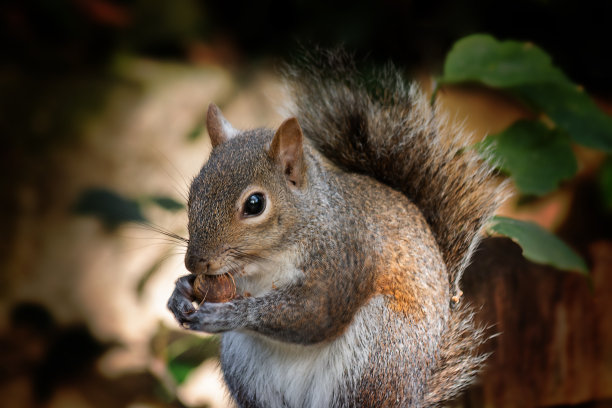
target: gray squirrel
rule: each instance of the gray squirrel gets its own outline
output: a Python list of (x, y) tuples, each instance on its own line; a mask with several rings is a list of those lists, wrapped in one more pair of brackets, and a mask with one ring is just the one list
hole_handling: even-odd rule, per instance
[[(477, 351), (484, 339), (483, 331), (475, 327), (469, 306), (461, 302), (460, 280), (484, 225), (505, 198), (504, 185), (469, 145), (469, 137), (442, 121), (416, 85), (406, 82), (396, 68), (388, 67), (368, 75), (360, 74), (351, 58), (342, 53), (322, 52), (295, 68), (288, 68), (286, 75), (293, 98), (290, 117), (276, 129), (234, 130), (214, 104), (209, 107), (206, 126), (213, 146), (211, 155), (191, 185), (188, 203), (188, 245), (184, 264), (192, 274), (179, 278), (167, 305), (183, 328), (211, 333), (221, 333), (220, 363), (229, 390), (239, 407), (434, 407), (457, 396), (473, 379), (487, 357)], [(196, 274), (226, 274), (233, 276), (239, 296), (228, 302), (195, 304), (193, 285)]]

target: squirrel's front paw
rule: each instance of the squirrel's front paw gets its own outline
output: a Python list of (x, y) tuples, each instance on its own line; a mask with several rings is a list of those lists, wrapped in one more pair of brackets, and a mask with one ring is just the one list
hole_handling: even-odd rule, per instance
[(202, 331), (210, 333), (217, 333), (236, 329), (244, 327), (245, 315), (240, 311), (239, 302), (234, 301), (223, 303), (204, 303), (194, 312), (187, 315), (182, 323), (184, 327), (191, 330)]
[(175, 288), (168, 302), (167, 307), (174, 315), (178, 322), (182, 324), (186, 322), (186, 318), (195, 312), (195, 308), (192, 303), (195, 298), (193, 290), (193, 282), (195, 278), (195, 275), (188, 275), (182, 277), (177, 280)]

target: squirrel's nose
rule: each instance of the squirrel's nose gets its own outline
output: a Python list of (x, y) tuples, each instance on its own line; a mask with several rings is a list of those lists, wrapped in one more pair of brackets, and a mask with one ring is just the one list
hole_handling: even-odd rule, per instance
[(185, 265), (188, 271), (192, 273), (198, 274), (202, 274), (206, 272), (209, 268), (210, 262), (202, 257), (195, 255), (189, 255), (185, 257)]

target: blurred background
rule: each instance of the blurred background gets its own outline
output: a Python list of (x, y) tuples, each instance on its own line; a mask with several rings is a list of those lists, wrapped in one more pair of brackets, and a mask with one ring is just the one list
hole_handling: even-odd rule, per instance
[[(0, 405), (4, 407), (229, 407), (215, 358), (216, 338), (181, 332), (164, 306), (177, 278), (185, 273), (181, 241), (155, 230), (186, 236), (185, 200), (189, 183), (206, 159), (210, 146), (203, 122), (208, 104), (214, 101), (236, 128), (279, 125), (285, 96), (276, 69), (279, 62), (294, 54), (299, 45), (343, 46), (374, 63), (394, 62), (431, 92), (433, 78), (441, 74), (444, 57), (456, 40), (473, 33), (489, 33), (499, 38), (534, 42), (544, 49), (575, 83), (582, 85), (604, 112), (612, 113), (612, 61), (609, 49), (612, 2), (525, 0), (499, 3), (479, 0), (407, 1), (288, 1), (262, 0), (255, 2), (132, 0), (5, 0), (0, 3), (0, 137), (0, 234)], [(547, 327), (560, 358), (546, 361), (552, 365), (541, 371), (546, 381), (520, 375), (531, 370), (529, 359), (523, 361), (512, 379), (479, 385), (457, 406), (612, 406), (612, 331), (608, 298), (612, 293), (612, 252), (609, 216), (593, 203), (592, 184), (604, 155), (585, 148), (576, 151), (581, 164), (578, 180), (532, 205), (509, 205), (503, 212), (557, 230), (585, 258), (597, 279), (589, 284), (585, 279), (521, 264), (516, 267), (532, 271), (525, 286), (552, 296), (552, 309), (573, 298), (573, 321), (590, 321), (584, 343), (555, 343), (555, 339), (576, 339), (567, 334), (585, 329), (566, 324)], [(514, 101), (479, 87), (449, 87), (438, 93), (439, 102), (448, 115), (474, 133), (476, 139), (501, 130), (529, 113)], [(520, 331), (530, 326), (519, 319), (513, 327)], [(537, 338), (530, 355), (541, 355)], [(508, 301), (509, 292), (492, 291)]]

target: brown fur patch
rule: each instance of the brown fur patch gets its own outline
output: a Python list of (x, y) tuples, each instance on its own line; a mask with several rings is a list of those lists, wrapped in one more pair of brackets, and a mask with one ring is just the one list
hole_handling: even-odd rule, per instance
[(401, 262), (401, 257), (397, 254), (392, 254), (389, 262), (385, 265), (386, 269), (379, 275), (375, 282), (376, 288), (376, 292), (388, 296), (390, 300), (389, 306), (394, 312), (403, 314), (405, 316), (411, 315), (416, 318), (421, 318), (423, 315), (423, 311), (419, 304), (419, 300), (415, 292), (415, 285), (410, 283), (410, 278), (408, 274), (408, 269), (405, 263)]

